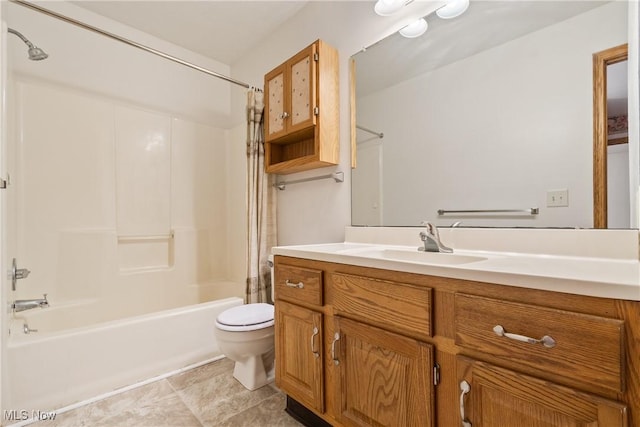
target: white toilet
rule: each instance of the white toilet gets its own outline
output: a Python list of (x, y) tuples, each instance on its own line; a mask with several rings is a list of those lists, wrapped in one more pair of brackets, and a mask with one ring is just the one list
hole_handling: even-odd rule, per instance
[(274, 358), (275, 352), (274, 345), (274, 306), (266, 303), (254, 303), (234, 307), (224, 311), (217, 318), (215, 324), (215, 335), (221, 352), (230, 359), (236, 361), (233, 375), (246, 389), (255, 390), (273, 381), (275, 373)]

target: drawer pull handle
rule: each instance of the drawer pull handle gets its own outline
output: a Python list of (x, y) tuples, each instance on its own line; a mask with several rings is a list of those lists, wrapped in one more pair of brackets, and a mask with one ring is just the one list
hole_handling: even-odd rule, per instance
[(315, 341), (316, 341), (315, 338), (319, 333), (319, 329), (318, 328), (314, 326), (313, 331), (313, 333), (311, 337), (311, 350), (315, 358), (318, 358), (320, 355), (318, 351), (316, 350)]
[(460, 396), (460, 414), (462, 423), (462, 427), (472, 427), (472, 423), (468, 420), (465, 414), (464, 398), (466, 394), (470, 393), (470, 384), (464, 379), (460, 384), (461, 393)]
[(289, 281), (287, 278), (285, 281), (285, 285), (292, 288), (297, 288), (301, 289), (305, 287), (304, 286), (303, 282), (294, 283)]
[(339, 365), (340, 361), (337, 359), (335, 345), (336, 347), (336, 342), (340, 340), (340, 336), (338, 332), (337, 331), (334, 335), (334, 339), (331, 346), (331, 354), (334, 365)]
[(541, 344), (548, 348), (552, 348), (556, 346), (556, 342), (551, 336), (545, 335), (541, 339), (537, 339), (529, 337), (522, 335), (511, 333), (506, 332), (503, 326), (497, 325), (492, 329), (498, 336), (502, 336), (510, 339), (522, 342), (533, 344)]

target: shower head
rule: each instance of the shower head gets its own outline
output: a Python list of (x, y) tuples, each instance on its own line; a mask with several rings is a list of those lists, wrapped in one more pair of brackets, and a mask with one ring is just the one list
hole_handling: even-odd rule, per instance
[(49, 56), (43, 50), (34, 45), (24, 36), (19, 32), (11, 28), (8, 28), (8, 32), (13, 34), (19, 37), (28, 47), (28, 56), (30, 60), (42, 60), (47, 58)]
[(28, 51), (28, 56), (30, 60), (36, 60), (34, 61), (42, 60), (46, 59), (48, 56), (48, 54), (44, 52), (41, 48), (34, 46), (35, 47), (30, 47)]

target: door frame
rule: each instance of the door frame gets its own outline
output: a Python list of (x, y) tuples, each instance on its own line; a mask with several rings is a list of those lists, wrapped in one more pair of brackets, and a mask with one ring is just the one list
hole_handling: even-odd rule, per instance
[(628, 59), (628, 44), (625, 43), (593, 54), (593, 228), (607, 229), (607, 149), (608, 145), (607, 136), (607, 66), (623, 61)]

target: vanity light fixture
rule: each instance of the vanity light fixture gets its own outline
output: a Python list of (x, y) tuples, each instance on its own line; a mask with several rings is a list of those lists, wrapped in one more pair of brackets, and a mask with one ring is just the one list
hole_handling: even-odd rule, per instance
[[(471, 0), (446, 0), (446, 4), (435, 11), (438, 17), (445, 19), (451, 19), (459, 16), (467, 10)], [(400, 11), (405, 6), (415, 0), (377, 0), (374, 9), (377, 14), (381, 16), (390, 16)], [(418, 19), (412, 23), (407, 25), (398, 31), (403, 37), (410, 38), (415, 38), (424, 34), (428, 27), (428, 23), (424, 17)]]
[(377, 0), (373, 10), (380, 16), (389, 16), (394, 14), (398, 12), (407, 4), (412, 0), (408, 1), (404, 0)]
[(459, 16), (465, 12), (469, 6), (469, 0), (447, 0), (447, 4), (436, 11), (437, 16), (443, 19), (451, 19)]
[(423, 18), (421, 18), (406, 26), (399, 30), (399, 32), (403, 37), (410, 38), (415, 38), (420, 36), (425, 33), (428, 27), (428, 22)]

